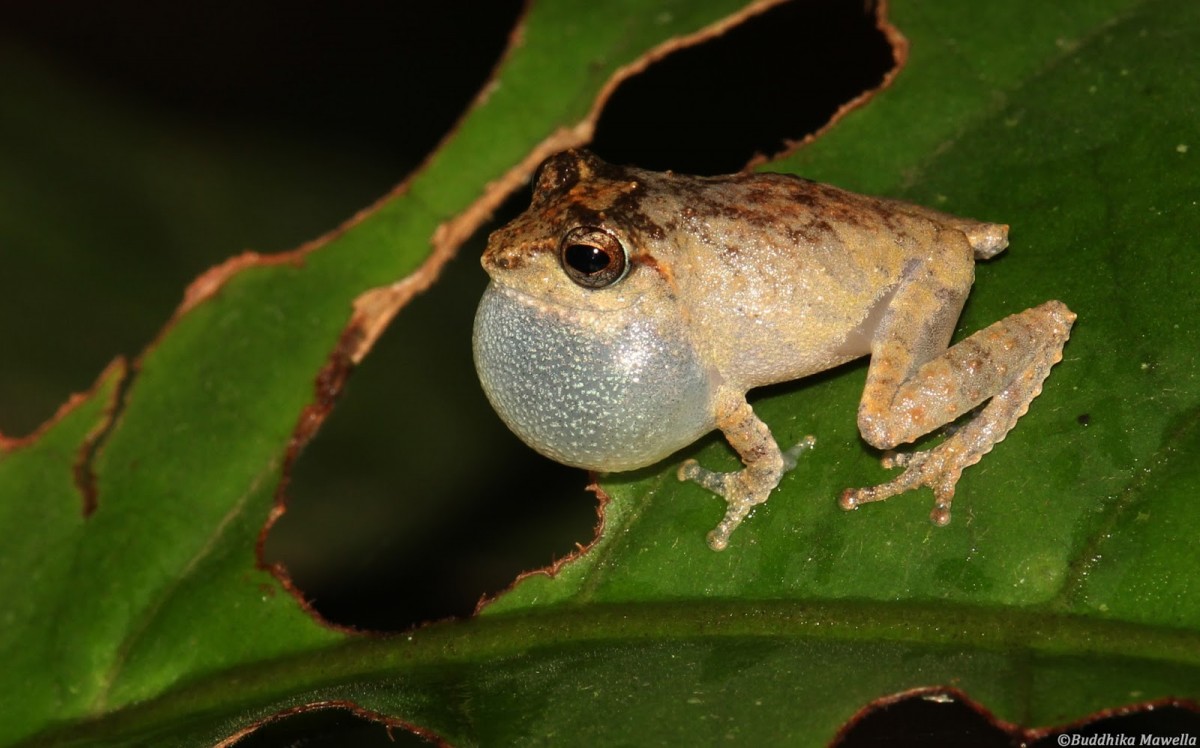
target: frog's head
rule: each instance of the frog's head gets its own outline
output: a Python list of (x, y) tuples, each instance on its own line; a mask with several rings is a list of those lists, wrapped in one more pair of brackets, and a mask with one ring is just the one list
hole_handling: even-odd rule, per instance
[(547, 303), (581, 309), (612, 311), (630, 306), (648, 292), (670, 293), (668, 278), (654, 256), (654, 246), (666, 233), (640, 210), (647, 183), (658, 175), (639, 170), (610, 165), (585, 150), (566, 150), (547, 159), (535, 175), (532, 204), (524, 213), (491, 235), (481, 261), (496, 284)]
[(492, 279), (477, 311), (473, 343), (477, 371), (488, 398), (509, 427), (538, 451), (563, 463), (600, 470), (622, 470), (649, 464), (670, 454), (712, 428), (710, 378), (692, 346), (679, 314), (668, 270), (652, 258), (664, 234), (639, 209), (651, 173), (611, 166), (584, 151), (566, 151), (547, 160), (537, 174), (532, 204), (526, 212), (491, 235), (482, 262)]

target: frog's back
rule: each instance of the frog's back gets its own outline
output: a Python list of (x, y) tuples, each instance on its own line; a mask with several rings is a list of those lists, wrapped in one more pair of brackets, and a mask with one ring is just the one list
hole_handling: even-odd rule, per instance
[(882, 198), (868, 198), (886, 205), (899, 212), (906, 212), (912, 215), (922, 217), (944, 227), (958, 230), (965, 236), (976, 260), (991, 259), (1008, 247), (1008, 225), (979, 221), (950, 214), (910, 203)]
[(863, 228), (875, 236), (902, 236), (925, 224), (963, 233), (976, 259), (989, 259), (1007, 247), (1008, 225), (973, 220), (903, 201), (860, 194), (793, 175), (766, 173), (700, 179), (719, 192), (732, 186), (742, 200), (739, 204), (743, 218), (768, 223), (776, 216), (783, 224), (821, 230), (828, 225)]
[[(655, 195), (676, 195), (660, 208), (662, 223), (675, 223), (667, 234), (681, 243), (677, 279), (706, 341), (716, 348), (713, 355), (730, 378), (750, 386), (805, 376), (867, 353), (857, 333), (915, 262), (935, 257), (939, 273), (965, 278), (969, 286), (975, 259), (994, 255), (1006, 245), (1006, 227), (969, 220), (901, 202), (865, 196), (788, 175), (758, 174), (711, 178), (671, 178)], [(666, 216), (673, 203), (674, 217)]]

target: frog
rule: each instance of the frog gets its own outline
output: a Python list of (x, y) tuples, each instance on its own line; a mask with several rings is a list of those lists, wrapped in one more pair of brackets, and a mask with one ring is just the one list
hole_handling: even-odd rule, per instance
[[(735, 472), (712, 471), (687, 458), (675, 473), (725, 500), (725, 514), (706, 539), (713, 551), (727, 548), (731, 535), (816, 442), (811, 435), (783, 450), (746, 398), (755, 388), (800, 379), (870, 356), (856, 421), (862, 440), (883, 453), (883, 467), (903, 471), (880, 485), (845, 489), (838, 503), (847, 511), (924, 486), (934, 493), (933, 524), (947, 526), (959, 476), (1000, 442), (1026, 412), (1062, 353), (1076, 316), (1061, 300), (1019, 311), (950, 345), (979, 261), (991, 259), (1008, 247), (1008, 225), (963, 218), (894, 199), (866, 196), (790, 174), (747, 172), (718, 176), (693, 176), (611, 164), (579, 147), (552, 155), (535, 171), (530, 207), (490, 235), (480, 261), (490, 278), (476, 311), (472, 344), (477, 373), (486, 397), (507, 426), (530, 447), (554, 461), (600, 473), (628, 471), (656, 464), (718, 429), (743, 463)], [(901, 452), (896, 449), (941, 429), (945, 439), (927, 449)]]

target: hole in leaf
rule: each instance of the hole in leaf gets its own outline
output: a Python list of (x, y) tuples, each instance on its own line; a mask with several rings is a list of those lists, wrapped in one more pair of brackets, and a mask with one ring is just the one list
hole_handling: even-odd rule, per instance
[(1011, 736), (977, 707), (949, 692), (929, 692), (878, 705), (861, 714), (852, 721), (833, 745), (837, 748), (862, 748), (885, 745), (897, 748), (917, 747), (928, 748), (956, 748), (965, 744), (982, 748), (1013, 748)]
[[(523, 571), (545, 567), (594, 537), (597, 499), (585, 489), (587, 473), (558, 465), (534, 453), (507, 430), (486, 401), (476, 377), (470, 348), (474, 313), (488, 278), (476, 261), (482, 249), (475, 243), (464, 248), (429, 291), (415, 298), (395, 320), (367, 358), (351, 376), (343, 396), (315, 440), (297, 461), (290, 486), (288, 511), (273, 528), (263, 552), (267, 561), (283, 561), (292, 579), (323, 617), (338, 624), (379, 631), (400, 631), (430, 620), (470, 615), (481, 596), (499, 594)], [(505, 219), (524, 207), (522, 195), (507, 206)]]
[[(593, 538), (596, 499), (583, 491), (584, 473), (560, 467), (539, 457), (508, 434), (482, 398), (468, 350), (472, 317), (486, 279), (473, 260), (481, 250), (466, 246), (433, 289), (407, 307), (351, 380), (342, 401), (298, 464), (291, 484), (289, 510), (273, 531), (265, 555), (283, 559), (293, 579), (320, 614), (336, 623), (375, 630), (402, 630), (428, 620), (469, 614), (481, 596), (499, 593), (522, 571), (543, 567)], [(616, 159), (651, 168), (734, 172), (758, 150), (773, 152), (825, 123), (838, 106), (879, 82), (892, 65), (891, 50), (875, 26), (874, 12), (840, 0), (821, 0), (815, 4), (790, 3), (712, 41), (673, 54), (622, 86), (602, 115), (595, 148), (604, 151), (607, 134), (622, 131), (629, 156)], [(689, 154), (708, 160), (692, 169), (668, 158), (680, 155), (678, 129), (700, 135)], [(497, 226), (529, 205), (525, 191), (511, 200)], [(371, 425), (394, 424), (388, 433), (369, 435)], [(788, 106), (776, 103), (780, 91), (787, 92)], [(637, 129), (622, 125), (623, 118), (642, 123)], [(748, 88), (740, 78), (749, 76), (758, 83)], [(713, 121), (714, 110), (730, 115)]]
[[(1122, 714), (1096, 719), (1085, 724), (1052, 732), (1036, 741), (1029, 743), (1029, 748), (1049, 748), (1062, 745), (1196, 745), (1200, 738), (1200, 715), (1193, 704), (1192, 709), (1180, 705), (1147, 705), (1141, 708)], [(1068, 736), (1064, 742), (1060, 742), (1060, 736)], [(1069, 742), (1078, 736), (1079, 743)], [(1142, 736), (1149, 736), (1150, 740), (1144, 740)]]
[(428, 746), (429, 742), (417, 734), (398, 727), (391, 727), (357, 715), (346, 709), (331, 708), (295, 714), (267, 723), (234, 744), (238, 748), (340, 748), (344, 746), (355, 746), (361, 748), (396, 748)]
[(788, 2), (744, 22), (719, 37), (673, 53), (622, 84), (611, 97), (599, 120), (592, 148), (607, 161), (661, 170), (670, 168), (683, 173), (711, 174), (737, 172), (756, 154), (774, 154), (784, 150), (787, 140), (798, 140), (824, 126), (840, 106), (877, 85), (895, 64), (891, 47), (876, 26), (873, 3), (839, 0)]
[[(1123, 710), (1121, 714), (1104, 715), (1072, 727), (1037, 732), (1041, 737), (1031, 741), (1026, 729), (999, 724), (984, 708), (952, 691), (930, 691), (894, 700), (885, 700), (861, 713), (845, 726), (840, 736), (832, 745), (836, 748), (872, 748), (885, 745), (891, 748), (949, 748), (965, 745), (1000, 748), (1050, 748), (1061, 745), (1188, 745), (1187, 737), (1181, 742), (1168, 742), (1183, 736), (1200, 737), (1200, 714), (1189, 704), (1148, 704)], [(1143, 735), (1159, 738), (1161, 742), (1142, 742)], [(1059, 742), (1061, 738), (1079, 742)]]

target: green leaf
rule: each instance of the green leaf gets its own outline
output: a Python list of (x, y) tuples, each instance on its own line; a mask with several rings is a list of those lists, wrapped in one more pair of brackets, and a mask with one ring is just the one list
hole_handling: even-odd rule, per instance
[[(0, 459), (0, 592), (8, 602), (0, 635), (4, 711), (0, 743), (121, 744), (136, 742), (212, 743), (286, 709), (345, 702), (458, 743), (736, 741), (824, 745), (854, 712), (873, 699), (919, 687), (954, 686), (1009, 722), (1044, 726), (1124, 704), (1200, 694), (1200, 616), (1192, 498), (1200, 485), (1200, 369), (1196, 345), (1200, 279), (1186, 253), (1200, 231), (1199, 80), (1185, 72), (1200, 41), (1200, 8), (1187, 0), (1114, 0), (1002, 4), (896, 3), (889, 18), (910, 41), (908, 61), (890, 86), (801, 151), (771, 167), (1013, 226), (1011, 250), (977, 269), (977, 285), (961, 324), (964, 333), (1050, 298), (1064, 299), (1080, 316), (1064, 360), (1009, 438), (963, 475), (950, 527), (932, 528), (924, 490), (846, 515), (835, 504), (841, 488), (881, 481), (886, 474), (856, 434), (853, 415), (866, 372), (863, 363), (761, 393), (754, 407), (785, 445), (813, 432), (819, 444), (718, 555), (703, 544), (722, 511), (720, 501), (672, 477), (679, 457), (635, 474), (604, 477), (604, 532), (589, 549), (548, 575), (528, 575), (474, 619), (433, 625), (392, 639), (353, 636), (316, 623), (254, 558), (285, 465), (337, 389), (355, 339), (342, 336), (359, 293), (406, 276), (419, 286), (475, 222), (467, 207), (495, 205), (503, 194), (483, 191), (548, 138), (564, 146), (611, 74), (673, 36), (692, 34), (737, 9), (737, 3), (534, 4), (489, 94), (397, 196), (320, 247), (270, 263), (250, 262), (172, 320), (130, 372), (117, 365), (33, 442), (5, 441)], [(735, 468), (733, 454), (714, 435), (687, 452), (709, 467)], [(442, 254), (422, 267), (439, 224)], [(87, 486), (96, 490), (96, 511), (82, 514)]]

